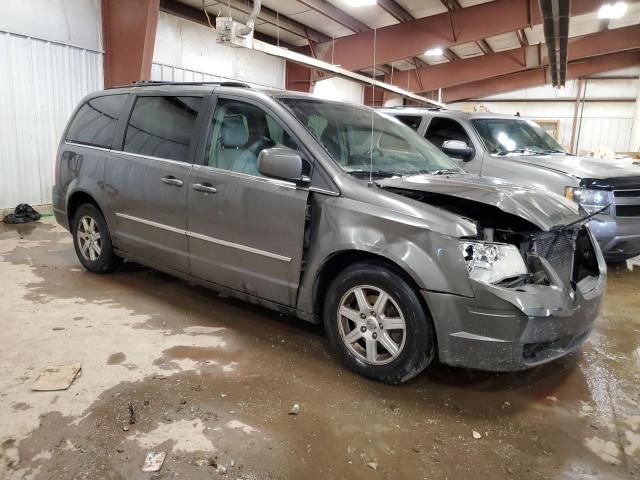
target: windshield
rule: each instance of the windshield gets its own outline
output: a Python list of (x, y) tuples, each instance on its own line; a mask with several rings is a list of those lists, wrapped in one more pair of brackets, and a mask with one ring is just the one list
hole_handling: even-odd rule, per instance
[(504, 155), (511, 153), (532, 154), (567, 153), (560, 144), (553, 139), (547, 132), (534, 122), (526, 120), (497, 118), (479, 119), (472, 120), (472, 124), (477, 130), (489, 152), (493, 154)]
[(280, 99), (344, 170), (354, 175), (368, 176), (370, 169), (375, 177), (428, 173), (453, 173), (462, 172), (456, 163), (431, 144), (426, 141), (410, 128), (398, 121), (368, 108), (313, 99), (284, 97)]

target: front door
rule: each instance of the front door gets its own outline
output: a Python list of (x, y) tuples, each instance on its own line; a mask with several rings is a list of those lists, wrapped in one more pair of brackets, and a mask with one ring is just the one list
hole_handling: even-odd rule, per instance
[(257, 171), (257, 157), (263, 149), (278, 146), (297, 148), (297, 144), (277, 120), (260, 105), (229, 98), (218, 98), (202, 165), (194, 166), (188, 184), (188, 229), (191, 275), (264, 299), (289, 306), (295, 306), (301, 266), (308, 190), (299, 188), (293, 183), (264, 177)]
[[(444, 142), (450, 140), (456, 140), (465, 142), (470, 147), (475, 148), (475, 147), (468, 133), (465, 129), (458, 121), (445, 117), (434, 116), (429, 123), (425, 133), (425, 138), (441, 150)], [(454, 158), (464, 170), (470, 173), (480, 173), (481, 161), (475, 161), (482, 156), (482, 151), (476, 150), (475, 155), (471, 158), (466, 160), (459, 158)]]
[(147, 261), (181, 272), (188, 273), (187, 206), (187, 182), (192, 167), (193, 147), (192, 138), (202, 101), (201, 97), (145, 95), (136, 98), (126, 129), (122, 151), (113, 152), (105, 169), (105, 186), (111, 200), (111, 206), (116, 218), (116, 228), (114, 234), (119, 249)]

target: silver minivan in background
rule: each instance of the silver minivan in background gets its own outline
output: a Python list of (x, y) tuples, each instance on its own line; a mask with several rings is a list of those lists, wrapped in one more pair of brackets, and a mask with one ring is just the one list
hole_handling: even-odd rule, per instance
[(462, 166), (467, 172), (502, 178), (515, 183), (559, 194), (575, 202), (588, 214), (599, 212), (590, 223), (590, 227), (596, 238), (607, 261), (621, 261), (640, 254), (640, 168), (620, 166), (601, 160), (578, 157), (567, 153), (563, 147), (537, 124), (521, 117), (491, 113), (469, 113), (455, 110), (431, 109), (412, 107), (398, 107), (381, 110), (408, 125), (451, 157), (460, 160)]
[(456, 163), (401, 122), (368, 108), (281, 91), (257, 90), (238, 83), (174, 84), (146, 82), (87, 95), (74, 112), (62, 136), (57, 157), (53, 201), (56, 220), (71, 232), (78, 259), (89, 272), (112, 273), (125, 258), (310, 322), (323, 323), (330, 342), (346, 365), (365, 376), (394, 385), (419, 374), (436, 357), (451, 365), (493, 370), (520, 370), (556, 359), (578, 348), (587, 338), (599, 309), (606, 282), (606, 266), (600, 250), (574, 203), (555, 195), (492, 178), (465, 173)]

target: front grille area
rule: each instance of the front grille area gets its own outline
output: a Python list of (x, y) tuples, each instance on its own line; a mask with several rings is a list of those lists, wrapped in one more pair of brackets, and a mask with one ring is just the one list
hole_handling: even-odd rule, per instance
[(640, 217), (640, 205), (616, 205), (616, 217)]
[(625, 217), (640, 217), (640, 187), (628, 185), (628, 188), (622, 189), (617, 189), (613, 191), (616, 217), (624, 218)]
[(631, 189), (629, 190), (615, 190), (614, 193), (614, 197), (617, 198), (640, 198), (640, 189)]
[(567, 228), (562, 230), (547, 232), (542, 232), (534, 236), (531, 253), (547, 260), (563, 281), (568, 284), (571, 280), (573, 268), (575, 244), (579, 229), (577, 228)]

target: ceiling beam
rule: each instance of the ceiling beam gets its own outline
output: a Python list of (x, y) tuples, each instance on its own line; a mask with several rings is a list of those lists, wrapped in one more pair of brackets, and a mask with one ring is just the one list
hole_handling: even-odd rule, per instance
[(415, 19), (411, 14), (394, 0), (377, 0), (377, 4), (388, 13), (400, 22), (407, 22), (411, 21)]
[[(537, 50), (539, 46), (531, 46), (512, 49), (482, 56), (467, 58), (454, 63), (446, 63), (428, 66), (409, 71), (394, 71), (393, 84), (411, 91), (420, 91), (420, 85), (428, 91), (486, 79), (532, 68), (540, 67)], [(570, 39), (568, 47), (568, 61), (640, 48), (640, 24), (605, 31)], [(391, 84), (391, 78), (387, 77), (386, 82)], [(543, 59), (543, 64), (548, 64), (548, 59)]]
[(296, 0), (300, 3), (320, 14), (350, 30), (357, 33), (364, 32), (370, 30), (369, 26), (363, 22), (352, 16), (325, 0)]
[[(443, 101), (448, 103), (472, 99), (477, 99), (506, 92), (550, 84), (550, 78), (547, 71), (537, 68), (486, 80), (478, 81), (443, 89)], [(571, 80), (606, 72), (639, 65), (640, 61), (640, 50), (633, 50), (572, 61), (568, 63), (566, 79)]]
[[(529, 0), (495, 0), (490, 2), (480, 4), (377, 29), (376, 50), (376, 63), (388, 63), (420, 55), (430, 48), (447, 48), (453, 45), (476, 41), (496, 35), (513, 31), (543, 22), (537, 5), (529, 12)], [(360, 70), (373, 66), (373, 32), (369, 31), (346, 36), (336, 39), (335, 54), (334, 61), (349, 70)], [(571, 0), (571, 15), (579, 15), (595, 11), (601, 6), (602, 0)], [(319, 58), (328, 61), (331, 57), (332, 41), (318, 43), (316, 50)], [(479, 21), (479, 19), (491, 19), (491, 21)]]
[[(323, 33), (308, 27), (299, 22), (270, 9), (263, 5), (258, 16), (258, 20), (280, 28), (280, 29), (304, 39), (308, 38), (305, 29), (307, 29), (309, 38), (314, 42), (330, 42), (331, 38)], [(206, 24), (206, 19), (202, 9), (183, 4), (176, 0), (160, 0), (160, 10), (188, 19), (195, 21), (199, 18), (204, 18)], [(228, 5), (232, 9), (232, 14), (237, 13), (248, 15), (252, 9), (252, 5), (240, 0), (225, 0), (221, 2), (212, 3), (208, 0), (208, 8), (217, 7), (221, 8), (223, 14), (226, 14)], [(238, 21), (242, 21), (242, 18), (237, 18)], [(283, 46), (282, 41), (279, 45)], [(270, 40), (269, 43), (275, 43)]]
[[(460, 4), (458, 0), (441, 0), (441, 2), (449, 12), (453, 10), (463, 8)], [(485, 54), (494, 53), (491, 47), (485, 39), (482, 39), (475, 42), (479, 49)], [(455, 54), (449, 48), (445, 51)]]
[[(175, 0), (160, 0), (160, 11), (209, 27), (209, 25), (203, 10), (179, 2)], [(278, 44), (283, 47), (293, 49), (298, 47), (288, 44), (288, 43), (257, 31), (254, 31), (254, 38), (269, 43)]]

